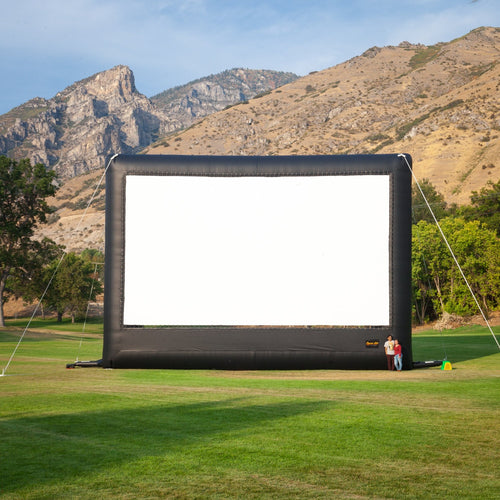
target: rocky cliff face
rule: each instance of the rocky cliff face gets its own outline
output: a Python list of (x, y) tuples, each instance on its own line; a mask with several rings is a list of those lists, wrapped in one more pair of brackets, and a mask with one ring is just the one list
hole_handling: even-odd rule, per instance
[(136, 90), (133, 75), (130, 69), (124, 66), (119, 66), (76, 83), (49, 100), (37, 98), (17, 108), (0, 118), (0, 153), (17, 158), (28, 157), (34, 162), (40, 162), (55, 169), (64, 179), (86, 172), (104, 167), (106, 158), (115, 153), (133, 152), (149, 144), (155, 137), (159, 127), (160, 119), (150, 101)]
[[(275, 72), (259, 73), (258, 84), (235, 87), (232, 80), (226, 87), (222, 77), (210, 77), (179, 88), (173, 93), (158, 97), (152, 101), (137, 91), (132, 71), (127, 66), (118, 66), (77, 82), (50, 99), (36, 98), (0, 117), (0, 153), (15, 158), (30, 158), (33, 163), (40, 162), (50, 168), (54, 168), (63, 179), (105, 167), (108, 158), (117, 153), (134, 153), (144, 148), (161, 136), (189, 125), (201, 117), (247, 98), (263, 90), (273, 89), (283, 79), (280, 73)], [(246, 75), (254, 73), (250, 70), (233, 70), (243, 83), (252, 79)]]
[(242, 102), (296, 80), (297, 76), (292, 73), (286, 73), (267, 70), (231, 69), (215, 75), (211, 75), (202, 79), (191, 82), (183, 86), (172, 88), (151, 98), (154, 105), (173, 121), (169, 128), (164, 126), (161, 135), (165, 135), (165, 132), (171, 132), (176, 129), (187, 128), (201, 118), (222, 110), (237, 103)]

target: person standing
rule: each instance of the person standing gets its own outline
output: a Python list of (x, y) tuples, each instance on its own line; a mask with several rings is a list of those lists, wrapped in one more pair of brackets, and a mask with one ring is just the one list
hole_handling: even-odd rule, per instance
[(388, 370), (393, 371), (394, 369), (394, 342), (391, 335), (387, 335), (387, 340), (384, 345), (385, 352), (387, 360), (388, 368)]
[(397, 371), (401, 371), (402, 369), (402, 347), (399, 343), (398, 339), (394, 339), (394, 364)]

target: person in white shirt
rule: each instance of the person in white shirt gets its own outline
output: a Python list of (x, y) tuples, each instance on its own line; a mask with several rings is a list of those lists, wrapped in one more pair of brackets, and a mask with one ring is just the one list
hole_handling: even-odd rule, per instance
[(388, 370), (393, 371), (394, 369), (394, 354), (395, 356), (394, 347), (394, 342), (391, 335), (387, 335), (387, 340), (384, 345), (385, 352), (387, 360), (388, 368)]

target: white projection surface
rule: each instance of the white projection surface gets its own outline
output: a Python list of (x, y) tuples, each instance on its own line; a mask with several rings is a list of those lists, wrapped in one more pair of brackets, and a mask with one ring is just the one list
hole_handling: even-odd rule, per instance
[(237, 325), (301, 326), (308, 325), (351, 326), (387, 326), (390, 322), (390, 265), (389, 245), (390, 223), (390, 175), (240, 177), (126, 175), (125, 239), (123, 324), (140, 326)]

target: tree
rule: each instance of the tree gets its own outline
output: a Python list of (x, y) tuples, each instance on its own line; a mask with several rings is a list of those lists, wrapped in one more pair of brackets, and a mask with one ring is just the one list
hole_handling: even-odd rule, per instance
[[(449, 215), (453, 211), (448, 206), (443, 195), (436, 190), (436, 189), (428, 179), (424, 178), (419, 183), (421, 189), (438, 220)], [(412, 187), (412, 208), (414, 224), (418, 223), (421, 219), (428, 222), (433, 222), (433, 218), (418, 186), (415, 183)]]
[(500, 237), (500, 180), (496, 183), (489, 181), (479, 192), (473, 191), (470, 198), (471, 205), (464, 207), (460, 210), (460, 214), (467, 220), (478, 220), (484, 223), (491, 229), (495, 231), (497, 236)]
[(87, 248), (82, 251), (80, 255), (83, 260), (93, 263), (98, 275), (99, 280), (102, 282), (104, 281), (104, 262), (105, 258), (104, 253), (96, 249), (91, 249)]
[[(478, 221), (466, 221), (461, 218), (443, 219), (442, 228), (448, 238), (450, 244), (473, 292), (485, 314), (500, 305), (500, 241), (494, 232)], [(458, 268), (455, 264), (450, 271), (450, 293), (446, 305), (447, 312), (463, 315), (477, 314), (477, 306)]]
[(440, 313), (445, 312), (445, 297), (447, 296), (448, 276), (452, 261), (448, 250), (436, 225), (422, 220), (412, 228), (412, 276), (414, 308), (417, 321), (422, 324), (429, 319), (434, 319)]
[(64, 313), (70, 313), (73, 323), (77, 315), (84, 313), (89, 300), (94, 301), (97, 295), (102, 292), (102, 285), (98, 278), (98, 273), (95, 273), (95, 264), (84, 259), (74, 253), (68, 253), (62, 260), (54, 262), (46, 268), (45, 277), (46, 282), (52, 281), (51, 285), (47, 292), (45, 300), (47, 305), (54, 308), (57, 312), (58, 321), (62, 321), (62, 317)]
[[(414, 306), (417, 321), (421, 323), (437, 314), (446, 312), (466, 315), (478, 313), (477, 306), (436, 225), (421, 220), (413, 229), (412, 271)], [(495, 233), (477, 221), (468, 222), (461, 218), (448, 217), (440, 221), (441, 227), (474, 294), (485, 313), (500, 305), (500, 242)]]
[(28, 276), (33, 270), (32, 265), (38, 264), (44, 253), (45, 246), (33, 238), (34, 230), (38, 224), (46, 222), (46, 217), (51, 211), (45, 199), (55, 194), (57, 188), (54, 183), (55, 173), (39, 163), (33, 166), (28, 159), (18, 161), (0, 155), (0, 326), (5, 326), (3, 309), (8, 277), (24, 275)]
[[(43, 296), (48, 285), (46, 278), (45, 268), (48, 262), (53, 260), (62, 255), (64, 247), (56, 244), (48, 238), (45, 238), (41, 241), (34, 244), (38, 246), (38, 251), (30, 253), (29, 258), (24, 267), (28, 272), (14, 272), (7, 280), (5, 290), (5, 294), (7, 298), (11, 296), (18, 298), (22, 297), (24, 301), (29, 303), (40, 300)], [(43, 301), (39, 303), (43, 318), (44, 316)]]

